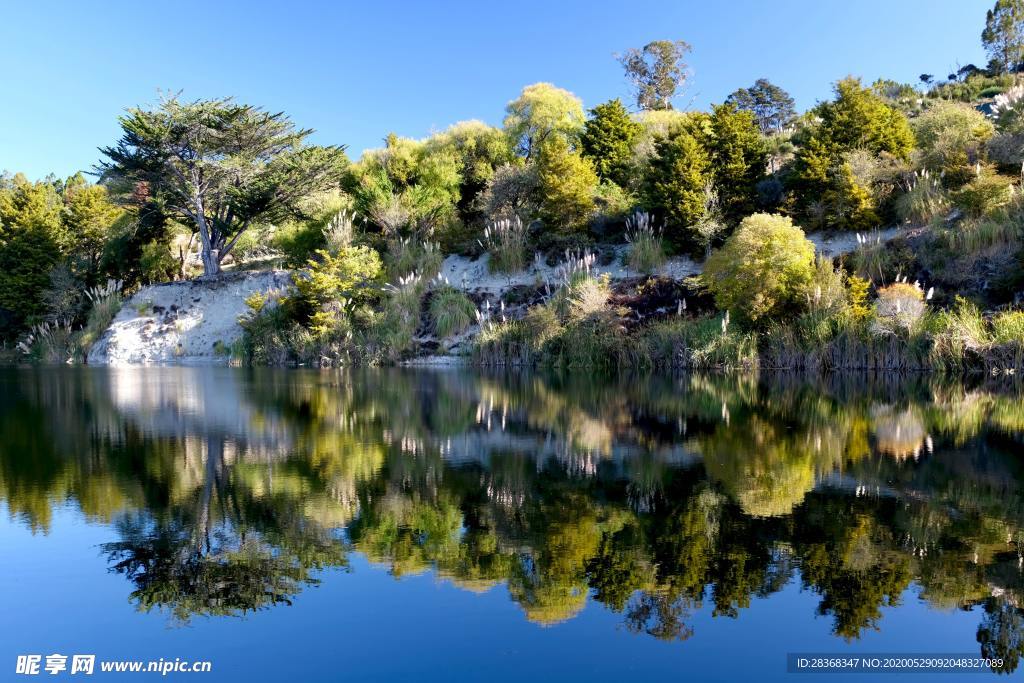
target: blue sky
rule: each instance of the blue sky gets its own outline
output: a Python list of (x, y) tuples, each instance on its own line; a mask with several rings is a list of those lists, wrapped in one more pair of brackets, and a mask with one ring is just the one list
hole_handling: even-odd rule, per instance
[(457, 121), (475, 118), (500, 125), (505, 104), (527, 84), (546, 80), (577, 93), (588, 107), (615, 96), (628, 97), (628, 89), (613, 54), (655, 39), (684, 39), (692, 44), (690, 95), (680, 103), (702, 108), (763, 76), (792, 92), (801, 110), (829, 96), (832, 82), (848, 74), (916, 82), (921, 72), (943, 75), (963, 64), (986, 62), (979, 37), (990, 0), (780, 0), (689, 1), (517, 0), (510, 2), (194, 2), (18, 2), (5, 5), (0, 30), (4, 74), (0, 82), (0, 168), (38, 178), (52, 172), (62, 176), (91, 167), (98, 157), (97, 148), (118, 138), (117, 116), (126, 107), (155, 102), (158, 90), (183, 91), (187, 98), (233, 95), (241, 101), (287, 112), (299, 125), (316, 129), (315, 142), (348, 145), (350, 157), (379, 144), (388, 131), (419, 138)]

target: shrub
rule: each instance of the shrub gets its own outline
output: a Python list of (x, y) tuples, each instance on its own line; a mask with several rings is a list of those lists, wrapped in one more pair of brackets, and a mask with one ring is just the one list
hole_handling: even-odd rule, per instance
[(319, 226), (311, 222), (288, 221), (276, 227), (269, 239), (270, 246), (273, 250), (282, 254), (286, 266), (295, 268), (304, 266), (317, 251), (326, 247), (323, 229)]
[(492, 220), (510, 219), (517, 216), (528, 221), (535, 217), (539, 210), (538, 198), (540, 181), (536, 164), (505, 164), (496, 168), (484, 191), (479, 196), (476, 203), (481, 212)]
[(879, 289), (875, 309), (875, 331), (893, 333), (901, 332), (909, 334), (915, 332), (924, 316), (927, 308), (925, 300), (925, 294), (917, 284), (908, 284), (904, 282), (897, 282), (886, 287)]
[(986, 146), (989, 160), (1005, 170), (1019, 171), (1024, 160), (1024, 133), (1000, 133), (991, 138)]
[(720, 309), (737, 311), (745, 319), (755, 323), (795, 308), (813, 277), (815, 253), (814, 245), (805, 237), (804, 232), (787, 217), (767, 214), (755, 214), (744, 219), (734, 234), (707, 261), (701, 280), (711, 293)]
[(139, 262), (140, 278), (143, 284), (163, 282), (175, 278), (179, 273), (181, 264), (171, 251), (169, 245), (159, 241), (153, 241), (143, 245)]
[(941, 103), (932, 107), (913, 121), (913, 127), (920, 151), (921, 161), (925, 168), (938, 172), (952, 173), (965, 167), (969, 168), (980, 162), (984, 154), (986, 141), (994, 135), (994, 126), (983, 114), (971, 106), (957, 103)]
[(376, 291), (373, 287), (381, 272), (380, 258), (374, 250), (364, 246), (344, 248), (335, 255), (321, 249), (316, 253), (320, 260), (311, 260), (305, 270), (296, 280), (300, 322), (308, 322), (309, 329), (315, 334), (322, 335), (327, 333), (337, 324), (339, 319), (348, 316), (354, 306), (364, 302)]
[(476, 312), (473, 302), (462, 292), (447, 284), (434, 290), (431, 297), (429, 311), (434, 330), (438, 337), (445, 338), (462, 331), (470, 325)]
[(508, 273), (515, 273), (523, 270), (526, 265), (527, 231), (518, 215), (512, 218), (495, 221), (486, 227), (481, 245), (489, 254), (488, 268), (493, 272)]
[(660, 228), (655, 228), (650, 214), (643, 212), (638, 212), (628, 219), (625, 237), (631, 247), (626, 257), (627, 265), (635, 271), (648, 274), (653, 272), (665, 262), (665, 256)]
[(954, 203), (970, 216), (977, 217), (987, 216), (1010, 203), (1013, 196), (1012, 184), (1007, 178), (996, 175), (982, 175), (966, 185), (953, 195)]

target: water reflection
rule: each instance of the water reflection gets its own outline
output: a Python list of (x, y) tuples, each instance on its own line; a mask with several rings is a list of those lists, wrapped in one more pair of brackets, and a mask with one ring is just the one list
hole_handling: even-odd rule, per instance
[(110, 539), (102, 548), (111, 570), (125, 576), (140, 610), (163, 609), (178, 623), (200, 615), (234, 615), (285, 603), (357, 551), (397, 575), (433, 570), (464, 590), (483, 591), (501, 585), (532, 622), (550, 624), (572, 618), (592, 599), (619, 613), (627, 630), (671, 641), (693, 636), (689, 614), (709, 603), (717, 616), (739, 618), (755, 597), (769, 597), (794, 580), (813, 591), (836, 636), (850, 640), (882, 625), (882, 607), (895, 606), (910, 585), (935, 609), (978, 609), (980, 652), (1016, 662), (1024, 648), (1022, 561), (1024, 542), (1021, 447), (1024, 442), (1024, 403), (1015, 388), (971, 386), (916, 379), (846, 377), (809, 384), (797, 378), (709, 377), (608, 381), (528, 375), (481, 376), (458, 372), (313, 372), (178, 368), (172, 369), (11, 371), (0, 375), (0, 496), (13, 516), (45, 535), (55, 505), (71, 500), (90, 521), (110, 526)]

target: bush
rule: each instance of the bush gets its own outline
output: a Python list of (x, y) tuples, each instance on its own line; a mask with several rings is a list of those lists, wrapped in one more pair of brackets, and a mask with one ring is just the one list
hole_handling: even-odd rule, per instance
[(878, 297), (875, 308), (875, 332), (881, 332), (911, 334), (916, 331), (926, 312), (925, 294), (918, 285), (898, 282), (878, 290)]
[(433, 291), (431, 298), (429, 310), (432, 323), (435, 332), (439, 338), (446, 338), (462, 331), (470, 325), (476, 313), (476, 309), (472, 301), (462, 292), (447, 284)]
[(993, 124), (979, 111), (968, 105), (953, 103), (942, 103), (934, 106), (914, 120), (913, 127), (924, 167), (935, 172), (955, 173), (957, 169), (969, 168), (983, 160), (986, 142), (995, 133)]
[(649, 214), (645, 212), (638, 212), (627, 220), (626, 241), (631, 245), (626, 257), (626, 263), (632, 269), (640, 273), (651, 274), (665, 262), (665, 256), (660, 227), (656, 230)]
[(988, 140), (987, 149), (989, 160), (1001, 168), (1008, 171), (1019, 171), (1024, 160), (1024, 133), (1000, 133)]
[(707, 261), (701, 280), (714, 297), (719, 309), (736, 311), (746, 320), (755, 323), (790, 312), (798, 307), (799, 302), (814, 274), (815, 247), (788, 217), (765, 214), (755, 214), (744, 219), (734, 234)]
[(325, 335), (338, 324), (339, 319), (348, 317), (354, 307), (367, 301), (376, 291), (373, 286), (381, 274), (381, 262), (377, 253), (367, 246), (345, 248), (333, 255), (323, 250), (316, 251), (319, 260), (312, 260), (296, 280), (298, 314), (300, 323), (307, 323), (311, 332), (316, 335)]
[(989, 216), (999, 209), (1009, 204), (1013, 196), (1012, 182), (1004, 177), (996, 175), (982, 175), (966, 185), (953, 195), (954, 203), (970, 216), (977, 217)]
[(179, 274), (181, 264), (172, 252), (168, 244), (158, 241), (153, 241), (143, 245), (139, 262), (140, 278), (143, 284), (158, 283), (173, 279)]

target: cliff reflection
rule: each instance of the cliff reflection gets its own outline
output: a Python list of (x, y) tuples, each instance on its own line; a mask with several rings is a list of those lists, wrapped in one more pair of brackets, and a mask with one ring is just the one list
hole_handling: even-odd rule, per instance
[(231, 615), (285, 603), (357, 551), (397, 576), (430, 570), (468, 591), (504, 588), (532, 622), (550, 624), (571, 618), (593, 600), (620, 614), (628, 630), (672, 641), (691, 637), (690, 614), (708, 604), (716, 616), (738, 618), (754, 597), (768, 597), (795, 580), (819, 596), (818, 611), (830, 618), (835, 635), (851, 640), (882, 624), (882, 607), (897, 605), (909, 586), (936, 609), (978, 609), (980, 650), (1015, 660), (1024, 649), (1024, 619), (1021, 612), (1024, 517), (1020, 452), (1024, 436), (1024, 403), (1017, 391), (910, 380), (851, 377), (811, 385), (794, 378), (713, 377), (608, 381), (526, 375), (482, 376), (459, 372), (310, 372), (179, 368), (134, 370), (42, 370), (5, 373), (0, 401), (0, 497), (13, 517), (46, 534), (56, 505), (72, 500), (88, 519), (111, 526), (111, 540), (103, 546), (111, 569), (126, 576), (139, 609), (161, 609), (182, 622), (198, 615)]

